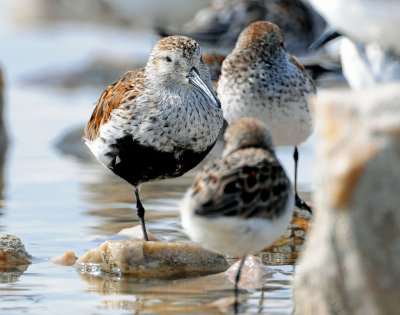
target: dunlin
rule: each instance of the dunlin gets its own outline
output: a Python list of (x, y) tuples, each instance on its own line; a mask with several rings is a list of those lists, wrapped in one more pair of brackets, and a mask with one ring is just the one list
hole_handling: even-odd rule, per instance
[[(192, 20), (186, 23), (183, 27), (181, 33), (189, 36), (197, 40), (203, 45), (212, 46), (212, 51), (218, 51), (222, 53), (228, 53), (232, 50), (241, 31), (252, 23), (259, 20), (268, 20), (280, 26), (287, 36), (287, 48), (291, 53), (302, 54), (308, 53), (308, 47), (311, 43), (321, 32), (325, 25), (324, 21), (318, 16), (308, 4), (300, 0), (213, 0), (209, 6), (199, 11)], [(164, 27), (159, 27), (159, 33), (164, 36), (173, 33), (180, 33), (175, 30), (169, 30)]]
[(144, 219), (144, 209), (139, 198), (138, 185), (150, 181), (180, 176), (198, 164), (212, 148), (216, 141), (223, 123), (223, 119), (219, 101), (212, 90), (209, 71), (202, 58), (199, 45), (192, 39), (182, 36), (171, 36), (161, 40), (154, 46), (144, 69), (129, 71), (103, 92), (84, 132), (84, 140), (97, 159), (116, 174), (134, 186), (137, 206), (137, 213), (141, 221), (144, 237), (147, 241), (147, 236)]
[(308, 138), (312, 132), (312, 124), (309, 106), (309, 98), (316, 92), (314, 83), (303, 67), (294, 57), (286, 53), (284, 46), (284, 34), (274, 23), (259, 21), (252, 24), (241, 33), (233, 51), (223, 62), (221, 75), (218, 85), (218, 93), (227, 122), (231, 123), (243, 117), (250, 117), (259, 119), (265, 123), (269, 130), (276, 145), (286, 145), (295, 146), (294, 152), (295, 168), (295, 185), (296, 205), (304, 209), (311, 209), (297, 195), (297, 169), (298, 153), (297, 146)]
[[(283, 234), (293, 216), (294, 196), (290, 182), (274, 153), (273, 143), (267, 128), (258, 120), (250, 118), (244, 118), (228, 126), (225, 135), (226, 144), (222, 158), (217, 159), (204, 168), (196, 177), (193, 187), (188, 190), (180, 206), (182, 224), (186, 232), (192, 239), (201, 243), (203, 247), (214, 252), (228, 254), (243, 258), (242, 263), (247, 254), (254, 253), (267, 247), (276, 239)], [(241, 266), (237, 274), (235, 284), (235, 295), (237, 303), (238, 285), (240, 277)]]

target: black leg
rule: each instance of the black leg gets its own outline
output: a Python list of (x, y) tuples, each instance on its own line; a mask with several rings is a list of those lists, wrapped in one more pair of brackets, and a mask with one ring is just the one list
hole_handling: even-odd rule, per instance
[(234, 309), (234, 313), (237, 314), (238, 314), (239, 303), (238, 300), (239, 290), (238, 285), (240, 278), (241, 272), (246, 258), (246, 254), (242, 259), (239, 265), (235, 280), (234, 292), (235, 296)]
[(145, 210), (140, 200), (139, 196), (139, 192), (137, 187), (134, 187), (135, 191), (136, 200), (137, 210), (137, 214), (141, 222), (141, 223), (143, 234), (145, 241), (148, 241), (148, 238), (146, 229), (145, 225), (144, 216)]
[(311, 214), (312, 212), (311, 208), (307, 205), (307, 203), (302, 200), (298, 195), (297, 188), (297, 180), (298, 160), (298, 156), (299, 156), (297, 147), (295, 145), (293, 156), (295, 164), (294, 184), (295, 194), (295, 204), (298, 208), (309, 211)]

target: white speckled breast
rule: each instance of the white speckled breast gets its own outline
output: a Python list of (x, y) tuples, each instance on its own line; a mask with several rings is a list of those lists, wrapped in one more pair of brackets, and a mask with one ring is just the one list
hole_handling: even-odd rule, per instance
[[(143, 145), (153, 147), (161, 151), (168, 152), (172, 152), (177, 149), (190, 149), (196, 152), (201, 152), (206, 150), (215, 143), (222, 127), (223, 119), (222, 110), (214, 105), (196, 89), (192, 89), (186, 91), (180, 90), (165, 92), (157, 91), (153, 93), (150, 91), (145, 91), (135, 100), (136, 104), (134, 111), (131, 110), (129, 104), (123, 104), (120, 108), (116, 109), (112, 112), (112, 119), (101, 130), (101, 137), (105, 139), (117, 139), (129, 134)], [(112, 137), (108, 136), (109, 133), (114, 133)], [(132, 119), (128, 116), (133, 116), (136, 118)]]
[(304, 77), (303, 73), (286, 58), (281, 63), (273, 64), (261, 60), (249, 64), (244, 72), (231, 66), (235, 63), (235, 55), (231, 55), (229, 60), (224, 62), (218, 88), (218, 94), (221, 101), (225, 119), (230, 123), (244, 117), (256, 118), (264, 122), (268, 128), (276, 145), (297, 145), (307, 139), (312, 131), (312, 124), (309, 106), (309, 99), (313, 93), (313, 87), (310, 81)]

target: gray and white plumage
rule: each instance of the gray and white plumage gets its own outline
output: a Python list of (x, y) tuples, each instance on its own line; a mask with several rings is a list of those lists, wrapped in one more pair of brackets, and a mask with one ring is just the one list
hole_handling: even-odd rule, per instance
[(231, 123), (243, 117), (250, 117), (259, 119), (265, 123), (269, 130), (276, 145), (297, 145), (306, 140), (312, 132), (312, 124), (309, 106), (309, 99), (315, 92), (315, 85), (305, 70), (294, 57), (286, 53), (284, 46), (284, 34), (274, 23), (259, 21), (252, 24), (241, 33), (233, 51), (223, 62), (221, 74), (218, 84), (218, 93), (224, 112), (224, 118)]
[(201, 57), (200, 46), (193, 40), (183, 36), (171, 36), (161, 40), (154, 46), (144, 70), (128, 71), (123, 77), (104, 91), (85, 130), (84, 137), (86, 143), (98, 160), (134, 186), (148, 181), (179, 176), (198, 164), (211, 149), (216, 141), (223, 123), (222, 112), (217, 101), (206, 95), (202, 89), (193, 85), (188, 78), (192, 68), (198, 69), (199, 76), (204, 83), (205, 89), (212, 90), (209, 71)]
[(250, 253), (254, 253), (267, 247), (276, 239), (283, 234), (293, 216), (294, 196), (290, 182), (275, 155), (271, 138), (267, 129), (258, 119), (244, 118), (234, 123), (227, 128), (225, 135), (226, 145), (223, 157), (212, 162), (208, 165), (196, 176), (194, 185), (187, 192), (180, 206), (182, 224), (186, 232), (193, 240), (198, 241), (207, 249), (215, 252), (229, 254), (241, 257)]

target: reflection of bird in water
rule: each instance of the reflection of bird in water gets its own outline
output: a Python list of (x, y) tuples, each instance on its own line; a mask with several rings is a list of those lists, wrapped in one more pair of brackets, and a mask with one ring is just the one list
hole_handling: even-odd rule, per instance
[(138, 187), (142, 183), (155, 180), (180, 176), (198, 164), (213, 147), (219, 135), (223, 120), (219, 102), (212, 90), (209, 70), (202, 59), (199, 45), (192, 39), (182, 36), (172, 36), (160, 40), (154, 47), (144, 70), (129, 71), (119, 81), (108, 87), (102, 95), (85, 129), (84, 140), (99, 161), (135, 187), (135, 191), (138, 215), (141, 221), (144, 236), (147, 241), (144, 219), (144, 209), (140, 201)]
[(297, 193), (297, 167), (298, 153), (297, 146), (308, 138), (312, 132), (312, 125), (308, 99), (315, 93), (315, 87), (313, 81), (294, 57), (286, 53), (284, 46), (284, 35), (278, 26), (268, 22), (255, 22), (243, 31), (239, 37), (235, 48), (229, 56), (223, 62), (221, 75), (218, 85), (218, 93), (224, 112), (224, 117), (229, 124), (243, 117), (249, 117), (260, 119), (268, 127), (275, 144), (294, 146), (296, 204), (301, 207), (309, 209), (307, 205), (300, 199)]
[(159, 26), (158, 31), (162, 36), (166, 36), (170, 34), (183, 34), (192, 37), (198, 41), (203, 45), (211, 45), (213, 51), (218, 51), (226, 53), (230, 52), (234, 46), (237, 38), (241, 31), (253, 22), (260, 20), (266, 20), (275, 23), (285, 32), (288, 51), (299, 55), (306, 54), (309, 46), (321, 32), (324, 26), (323, 20), (306, 4), (299, 0), (214, 0), (210, 6), (198, 12), (194, 18), (183, 26), (181, 30), (174, 30)]
[[(88, 206), (85, 215), (93, 216), (95, 218), (90, 227), (91, 233), (95, 235), (103, 235), (112, 236), (126, 228), (131, 228), (134, 223), (134, 219), (132, 216), (132, 189), (126, 182), (112, 173), (96, 165), (87, 165), (92, 169), (90, 172), (91, 176), (85, 182), (85, 202)], [(146, 219), (153, 223), (151, 231), (170, 240), (182, 240), (183, 236), (179, 224), (179, 214), (176, 207), (185, 190), (190, 186), (193, 181), (197, 167), (192, 170), (176, 178), (146, 183), (146, 185), (142, 185), (140, 191), (140, 198), (146, 202)]]
[(196, 176), (194, 185), (187, 192), (180, 206), (182, 220), (182, 224), (186, 232), (192, 239), (201, 243), (203, 247), (211, 251), (243, 257), (242, 263), (238, 270), (235, 282), (236, 311), (237, 305), (238, 284), (243, 263), (247, 254), (258, 252), (268, 246), (275, 240), (284, 233), (293, 216), (294, 200), (294, 194), (289, 180), (275, 155), (273, 144), (267, 128), (258, 120), (250, 118), (244, 118), (237, 121), (228, 127), (225, 134), (226, 145), (224, 151), (223, 157), (215, 160), (208, 165)]

